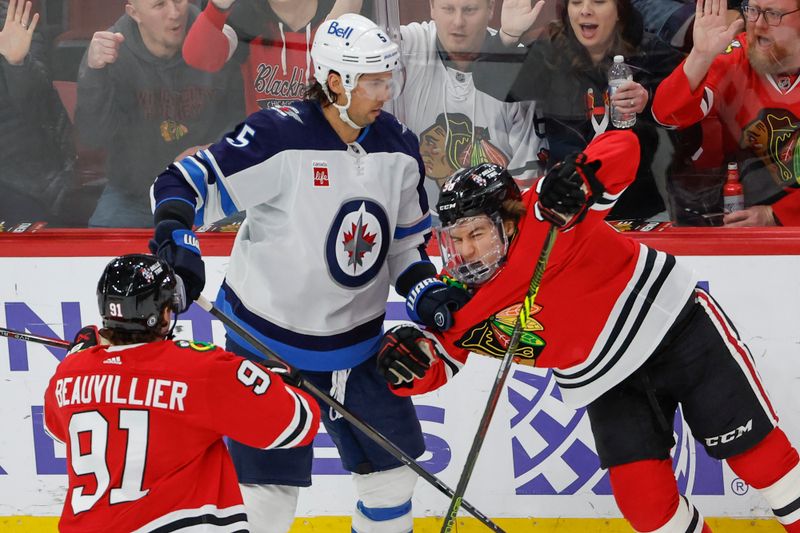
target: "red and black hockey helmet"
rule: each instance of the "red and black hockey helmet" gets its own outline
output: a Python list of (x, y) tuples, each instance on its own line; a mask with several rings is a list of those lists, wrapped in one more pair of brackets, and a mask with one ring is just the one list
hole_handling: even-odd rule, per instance
[(504, 167), (491, 163), (483, 163), (478, 165), (462, 169), (450, 176), (444, 183), (437, 205), (437, 210), (442, 226), (447, 226), (452, 224), (460, 218), (476, 216), (483, 214), (489, 215), (499, 212), (504, 201), (521, 199), (520, 190), (512, 177)]
[(114, 258), (105, 268), (98, 283), (97, 292), (98, 304), (104, 327), (132, 332), (145, 332), (155, 330), (161, 322), (160, 318), (166, 304), (175, 313), (184, 308), (182, 301), (184, 292), (182, 282), (170, 265), (154, 256), (143, 254), (132, 254)]

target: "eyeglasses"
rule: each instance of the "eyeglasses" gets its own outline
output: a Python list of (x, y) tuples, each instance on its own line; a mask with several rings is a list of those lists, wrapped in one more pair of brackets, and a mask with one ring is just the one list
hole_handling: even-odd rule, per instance
[(800, 8), (785, 13), (769, 9), (763, 9), (753, 6), (746, 5), (741, 5), (741, 10), (744, 17), (748, 22), (755, 22), (758, 20), (759, 16), (763, 14), (766, 23), (771, 26), (780, 26), (783, 16), (800, 11)]

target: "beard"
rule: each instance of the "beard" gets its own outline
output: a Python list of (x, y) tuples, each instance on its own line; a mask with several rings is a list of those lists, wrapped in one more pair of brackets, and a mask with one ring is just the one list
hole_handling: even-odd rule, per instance
[(778, 44), (773, 40), (770, 48), (766, 50), (759, 48), (757, 45), (758, 36), (754, 35), (748, 35), (748, 58), (751, 65), (759, 74), (780, 74), (795, 70), (797, 69), (797, 57), (785, 47)]

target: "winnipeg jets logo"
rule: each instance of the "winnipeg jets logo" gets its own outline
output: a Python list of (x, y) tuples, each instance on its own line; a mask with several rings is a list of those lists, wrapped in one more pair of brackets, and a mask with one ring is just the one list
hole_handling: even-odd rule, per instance
[(379, 272), (384, 262), (392, 236), (389, 227), (388, 218), (382, 206), (370, 199), (352, 199), (343, 203), (330, 227), (326, 241), (326, 259), (331, 277), (340, 285), (353, 288), (361, 287), (372, 280)]
[(363, 257), (374, 248), (377, 233), (369, 233), (367, 227), (363, 222), (363, 213), (360, 213), (357, 224), (351, 224), (351, 232), (345, 232), (343, 241), (344, 249), (349, 255), (348, 266), (353, 266), (353, 272), (355, 273), (358, 267), (363, 266)]

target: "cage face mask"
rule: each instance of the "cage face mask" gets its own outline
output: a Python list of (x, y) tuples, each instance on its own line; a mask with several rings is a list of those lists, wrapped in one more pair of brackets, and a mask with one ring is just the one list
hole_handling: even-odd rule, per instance
[(485, 283), (495, 275), (505, 259), (508, 248), (508, 241), (499, 212), (491, 215), (483, 215), (462, 218), (447, 226), (435, 229), (445, 271), (453, 278), (472, 287)]

